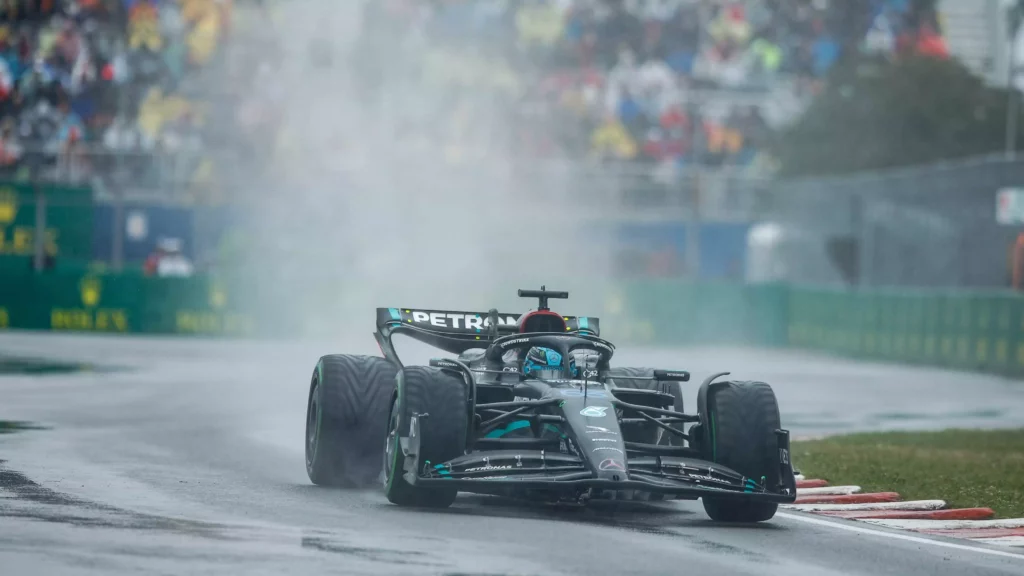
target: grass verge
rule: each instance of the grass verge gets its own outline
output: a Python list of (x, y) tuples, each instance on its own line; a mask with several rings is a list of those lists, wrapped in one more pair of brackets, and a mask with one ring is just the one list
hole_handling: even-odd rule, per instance
[(858, 485), (865, 492), (890, 491), (899, 492), (905, 500), (942, 499), (951, 507), (990, 507), (1001, 518), (1024, 518), (1024, 429), (988, 431), (974, 430), (950, 430), (939, 432), (904, 432), (857, 434), (811, 441), (793, 442), (792, 450), (794, 466), (808, 478), (822, 478), (834, 485)]

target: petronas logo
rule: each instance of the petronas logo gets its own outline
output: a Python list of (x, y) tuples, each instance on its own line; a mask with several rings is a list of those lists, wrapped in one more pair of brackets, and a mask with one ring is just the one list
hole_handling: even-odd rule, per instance
[(10, 188), (0, 188), (0, 225), (4, 225), (12, 223), (15, 219), (18, 209), (16, 192)]
[(80, 292), (83, 304), (88, 308), (92, 308), (99, 304), (101, 297), (102, 284), (98, 278), (92, 277), (85, 277), (80, 284)]

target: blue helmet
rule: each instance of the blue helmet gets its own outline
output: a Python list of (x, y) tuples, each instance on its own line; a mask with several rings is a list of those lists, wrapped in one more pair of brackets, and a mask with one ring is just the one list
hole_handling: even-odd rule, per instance
[[(522, 372), (525, 375), (530, 375), (544, 379), (563, 377), (565, 374), (563, 371), (563, 355), (552, 349), (544, 347), (532, 347), (527, 353), (523, 363)], [(578, 371), (576, 368), (574, 359), (570, 358), (569, 364), (571, 375), (575, 377)]]

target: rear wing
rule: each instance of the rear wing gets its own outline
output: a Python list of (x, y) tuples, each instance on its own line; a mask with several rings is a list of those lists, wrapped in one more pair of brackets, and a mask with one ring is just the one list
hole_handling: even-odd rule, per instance
[[(376, 324), (379, 333), (385, 336), (396, 330), (406, 331), (413, 337), (417, 337), (417, 333), (425, 337), (419, 339), (431, 345), (453, 353), (460, 353), (470, 348), (485, 347), (492, 338), (491, 321), (492, 313), (414, 309), (410, 308), (377, 308)], [(577, 332), (596, 336), (600, 336), (599, 319), (592, 317), (563, 316), (567, 326), (567, 333)], [(497, 313), (498, 327), (497, 332), (507, 334), (514, 332), (521, 314)], [(397, 327), (402, 326), (405, 330)]]

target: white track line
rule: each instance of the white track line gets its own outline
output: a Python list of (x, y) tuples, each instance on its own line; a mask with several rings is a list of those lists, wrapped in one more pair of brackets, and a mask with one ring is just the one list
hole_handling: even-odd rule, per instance
[(937, 510), (942, 509), (946, 506), (946, 502), (941, 500), (919, 500), (914, 501), (875, 503), (841, 504), (804, 504), (782, 505), (782, 508), (805, 512), (828, 511), (856, 511), (879, 510), (901, 510), (918, 511)]
[(860, 492), (861, 487), (857, 486), (834, 486), (830, 487), (804, 488), (797, 488), (797, 496), (832, 495), (848, 495)]
[(864, 522), (892, 528), (911, 530), (948, 530), (971, 529), (1004, 528), (1024, 528), (1024, 517), (1014, 519), (984, 520), (911, 520), (889, 519), (863, 519)]
[(1024, 554), (1003, 551), (980, 547), (959, 544), (912, 535), (882, 531), (835, 521), (824, 520), (819, 517), (815, 517), (779, 512), (775, 517), (851, 532), (859, 533), (929, 545), (1015, 559), (1024, 562)]
[(1001, 546), (1018, 547), (1024, 547), (1024, 536), (1006, 536), (1008, 537), (985, 538), (970, 538), (970, 540), (985, 544), (989, 544)]

